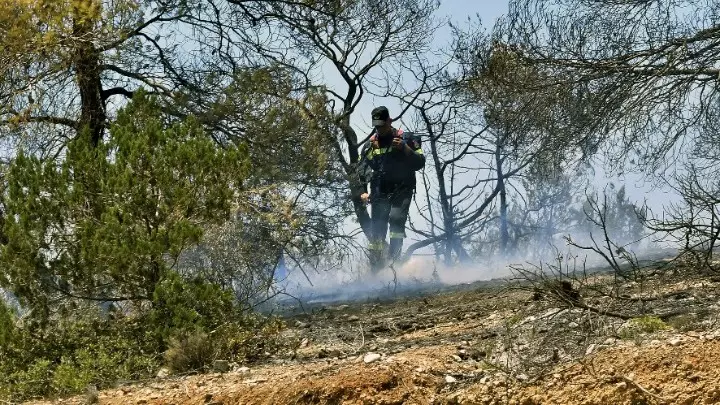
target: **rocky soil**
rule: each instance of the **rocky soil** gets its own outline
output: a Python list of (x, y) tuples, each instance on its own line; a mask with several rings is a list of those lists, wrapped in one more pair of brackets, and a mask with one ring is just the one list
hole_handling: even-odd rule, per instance
[[(385, 300), (297, 308), (287, 316), (287, 338), (298, 342), (296, 349), (264, 364), (232, 365), (227, 372), (181, 377), (171, 375), (151, 381), (115, 388), (99, 393), (99, 404), (519, 404), (720, 404), (720, 302), (717, 295), (720, 279), (675, 270), (645, 280), (614, 283), (614, 277), (603, 276), (571, 280), (569, 284), (543, 283), (494, 285), (476, 284)], [(82, 404), (88, 399), (83, 396), (54, 401), (61, 404)]]

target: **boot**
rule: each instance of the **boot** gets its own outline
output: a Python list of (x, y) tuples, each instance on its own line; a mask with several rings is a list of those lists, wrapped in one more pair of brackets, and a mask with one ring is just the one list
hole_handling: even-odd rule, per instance
[(403, 244), (403, 238), (391, 238), (389, 246), (389, 254), (390, 260), (394, 263), (398, 263), (401, 257)]
[(376, 274), (384, 267), (385, 263), (385, 244), (382, 242), (377, 242), (372, 244), (371, 242), (368, 254), (369, 254), (369, 259), (370, 269), (372, 274)]

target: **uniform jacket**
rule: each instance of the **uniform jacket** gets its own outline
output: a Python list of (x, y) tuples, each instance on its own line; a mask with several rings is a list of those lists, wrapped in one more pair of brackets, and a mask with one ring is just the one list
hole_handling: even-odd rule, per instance
[(393, 128), (394, 136), (403, 138), (409, 146), (413, 149), (414, 153), (408, 154), (403, 150), (396, 150), (392, 145), (393, 135), (377, 139), (377, 148), (370, 142), (363, 148), (359, 163), (359, 172), (361, 180), (367, 193), (367, 184), (370, 183), (370, 194), (375, 196), (392, 193), (398, 191), (413, 191), (416, 184), (415, 172), (422, 169), (426, 163), (419, 138), (410, 133)]

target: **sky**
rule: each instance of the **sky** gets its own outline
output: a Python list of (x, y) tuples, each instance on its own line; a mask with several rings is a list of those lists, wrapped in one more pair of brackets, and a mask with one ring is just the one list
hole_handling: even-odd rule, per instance
[[(480, 17), (484, 26), (491, 27), (496, 19), (500, 17), (507, 11), (508, 3), (506, 0), (496, 0), (492, 1), (486, 0), (469, 1), (465, 0), (441, 0), (440, 6), (436, 13), (437, 17), (446, 17), (454, 23), (463, 24), (470, 18), (474, 19), (476, 15)], [(390, 108), (394, 107), (394, 111), (399, 111), (400, 105), (394, 100), (386, 98), (376, 97), (371, 95), (364, 98), (358, 106), (358, 112), (355, 119), (355, 125), (362, 128), (366, 131), (371, 130), (369, 117), (371, 111), (376, 105), (385, 104)], [(450, 43), (452, 38), (448, 27), (442, 27), (435, 34), (433, 40), (434, 47), (440, 48)]]

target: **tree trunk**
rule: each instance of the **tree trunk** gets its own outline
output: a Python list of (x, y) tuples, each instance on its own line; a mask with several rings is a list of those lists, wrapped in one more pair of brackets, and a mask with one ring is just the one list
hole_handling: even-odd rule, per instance
[(95, 19), (93, 10), (100, 7), (96, 0), (79, 0), (73, 10), (73, 34), (77, 43), (74, 53), (74, 64), (76, 79), (80, 94), (81, 112), (78, 130), (83, 131), (88, 131), (89, 140), (93, 146), (97, 146), (101, 139), (106, 118), (105, 107), (102, 97), (102, 88), (100, 76), (101, 71), (99, 50), (93, 44)]
[(496, 169), (499, 189), (500, 205), (499, 209), (500, 213), (500, 253), (502, 257), (508, 255), (509, 233), (507, 211), (507, 200), (506, 189), (504, 179), (504, 175), (502, 167), (503, 160), (501, 152), (503, 146), (499, 144), (496, 149)]
[(435, 168), (436, 175), (438, 183), (438, 190), (442, 213), (442, 219), (445, 236), (445, 240), (443, 252), (445, 265), (450, 266), (452, 263), (452, 253), (455, 249), (456, 241), (455, 221), (451, 204), (450, 199), (447, 193), (445, 174), (439, 156), (436, 143), (436, 138), (431, 137), (429, 141), (431, 154)]
[(340, 121), (340, 125), (348, 147), (349, 163), (346, 167), (346, 171), (349, 181), (349, 189), (354, 210), (359, 223), (363, 232), (368, 239), (372, 236), (371, 223), (371, 219), (366, 206), (362, 201), (360, 197), (364, 190), (363, 185), (358, 181), (357, 164), (360, 158), (360, 155), (357, 144), (357, 135), (350, 125), (350, 119), (348, 113)]

